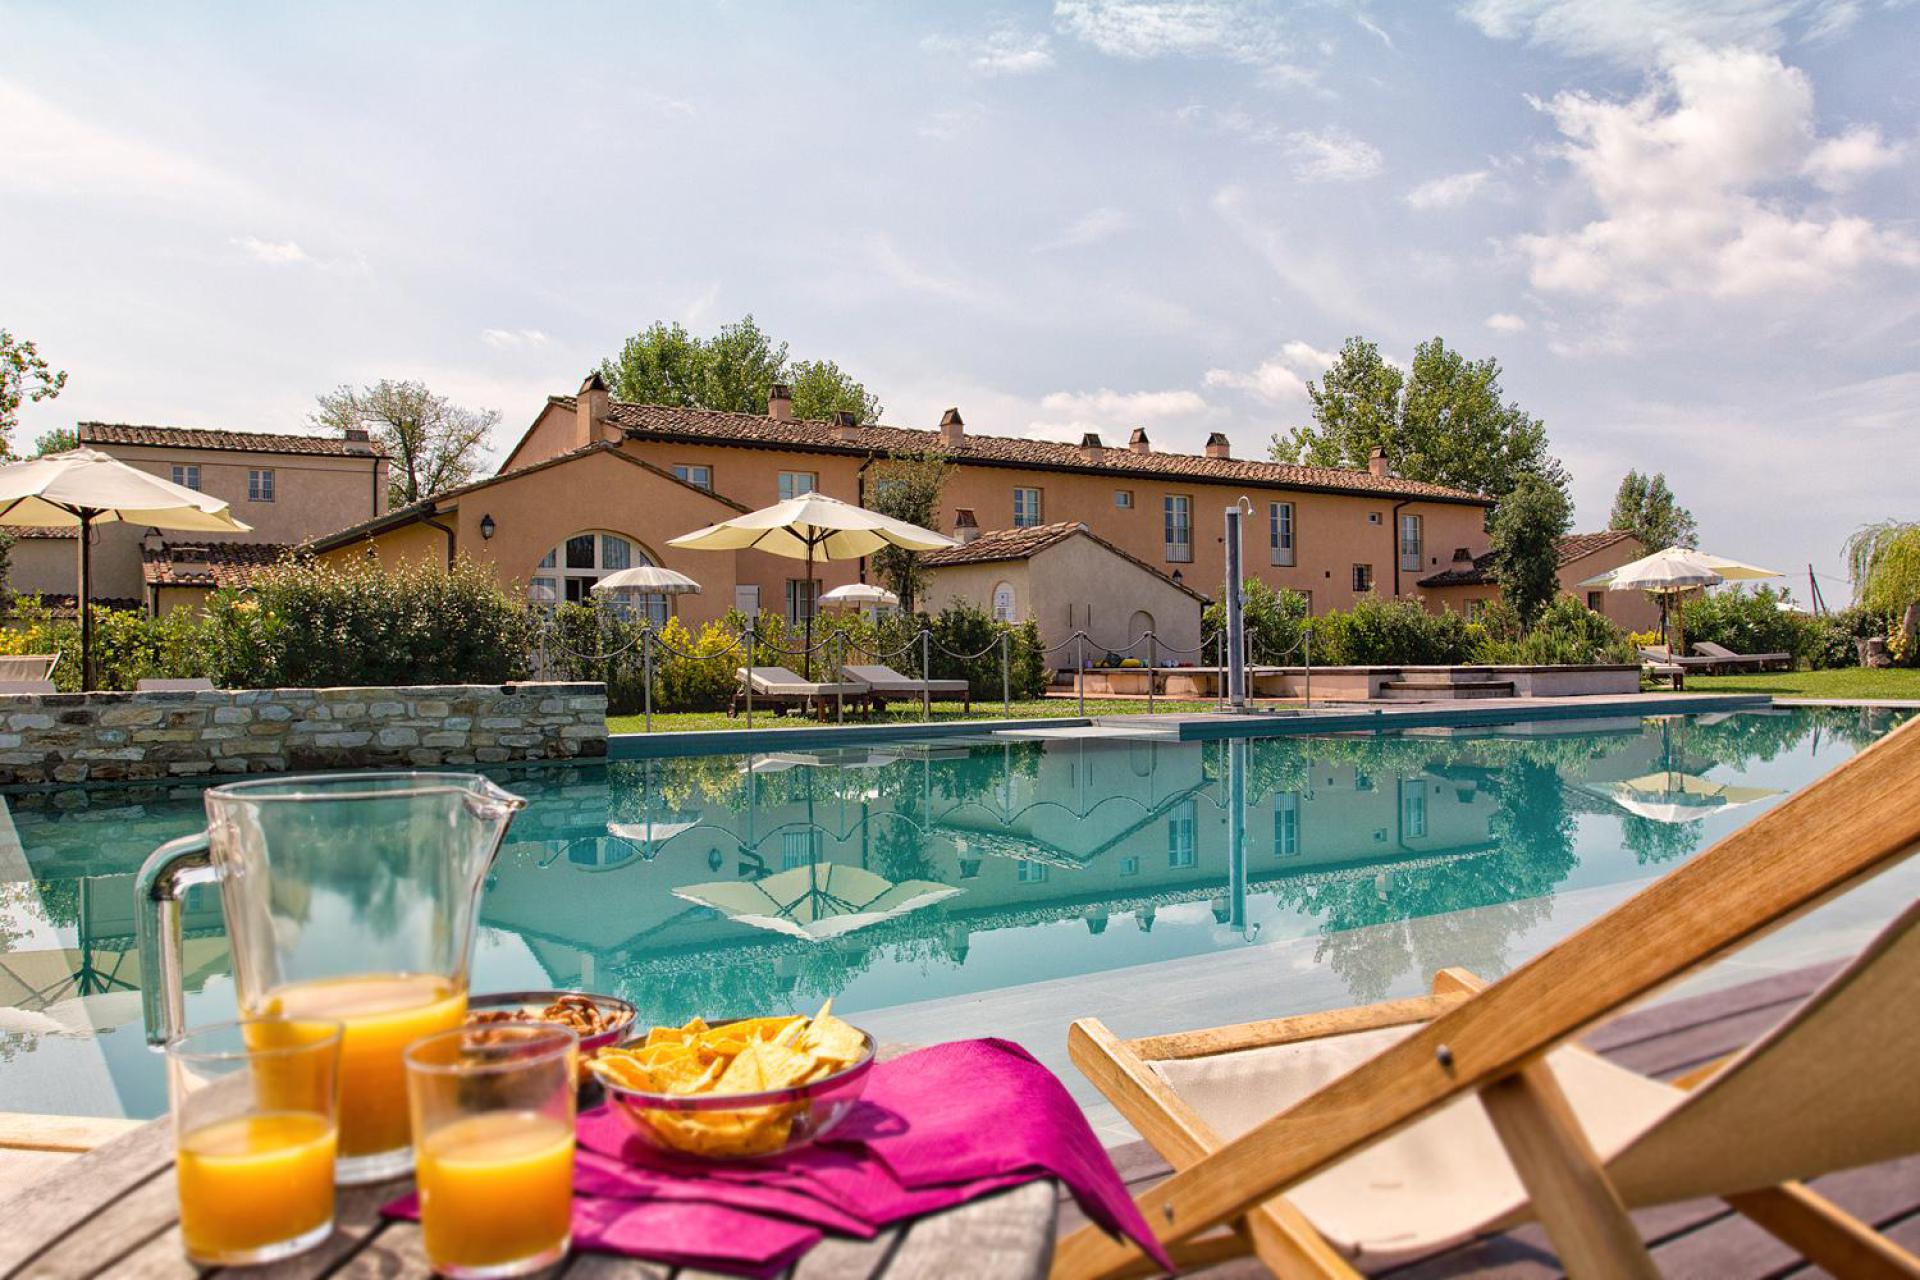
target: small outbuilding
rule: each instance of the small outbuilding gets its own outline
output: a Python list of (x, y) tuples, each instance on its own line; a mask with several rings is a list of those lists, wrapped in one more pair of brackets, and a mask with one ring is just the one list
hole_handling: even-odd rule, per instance
[(954, 533), (962, 545), (920, 555), (929, 577), (925, 606), (936, 611), (956, 598), (986, 610), (1000, 621), (1036, 623), (1045, 646), (1062, 646), (1049, 656), (1052, 666), (1072, 668), (1073, 656), (1066, 647), (1077, 630), (1088, 634), (1086, 657), (1095, 661), (1109, 651), (1147, 658), (1146, 648), (1128, 649), (1150, 630), (1158, 637), (1160, 665), (1196, 662), (1206, 597), (1090, 531), (1084, 523), (1064, 522), (981, 532), (970, 510), (958, 511)]

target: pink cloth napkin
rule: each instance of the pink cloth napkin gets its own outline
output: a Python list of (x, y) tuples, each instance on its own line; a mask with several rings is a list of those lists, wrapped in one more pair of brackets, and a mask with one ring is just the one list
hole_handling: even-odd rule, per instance
[[(868, 1077), (863, 1099), (830, 1135), (809, 1147), (761, 1161), (716, 1163), (679, 1159), (646, 1146), (606, 1107), (579, 1117), (574, 1230), (576, 1246), (759, 1277), (789, 1264), (828, 1231), (864, 1239), (895, 1222), (945, 1209), (1036, 1178), (1054, 1177), (1067, 1187), (1089, 1219), (1111, 1233), (1127, 1235), (1167, 1270), (1173, 1269), (1083, 1115), (1059, 1081), (1016, 1044), (990, 1039), (936, 1045), (875, 1066)], [(417, 1217), (403, 1201), (387, 1212)]]

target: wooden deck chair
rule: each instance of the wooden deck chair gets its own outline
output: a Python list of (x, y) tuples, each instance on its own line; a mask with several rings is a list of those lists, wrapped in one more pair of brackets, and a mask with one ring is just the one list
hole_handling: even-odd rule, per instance
[[(1626, 1207), (1713, 1194), (1835, 1275), (1920, 1276), (1920, 1262), (1793, 1180), (1920, 1151), (1920, 1091), (1911, 1086), (1920, 1039), (1920, 907), (1909, 911), (1785, 1024), (1685, 1092), (1614, 1066), (1567, 1042), (1581, 1031), (1731, 948), (1749, 941), (1903, 858), (1920, 843), (1920, 720), (1907, 725), (1495, 984), (1443, 970), (1433, 995), (1347, 1010), (1122, 1042), (1094, 1019), (1074, 1023), (1069, 1042), (1075, 1062), (1173, 1166), (1176, 1173), (1138, 1198), (1141, 1210), (1183, 1267), (1255, 1252), (1277, 1275), (1355, 1276), (1351, 1256), (1420, 1252), (1536, 1216), (1574, 1277), (1656, 1276)], [(1060, 1242), (1054, 1279), (1153, 1274), (1138, 1249), (1089, 1226)]]
[(883, 664), (845, 664), (843, 674), (869, 686), (871, 698), (883, 702), (888, 699), (919, 699), (924, 692), (931, 700), (964, 700), (963, 713), (971, 713), (971, 687), (969, 681), (962, 679), (921, 679), (903, 674)]
[(1763, 670), (1773, 667), (1790, 668), (1793, 661), (1793, 654), (1784, 651), (1752, 654), (1742, 654), (1713, 642), (1696, 642), (1693, 646), (1694, 652), (1702, 657), (1717, 660), (1729, 671), (1748, 667)]
[(0, 682), (40, 682), (50, 680), (61, 655), (57, 652), (49, 655), (0, 655)]
[(788, 706), (798, 705), (804, 710), (810, 707), (823, 717), (837, 699), (858, 700), (867, 697), (869, 686), (859, 681), (824, 682), (807, 680), (783, 666), (761, 666), (737, 669), (736, 676), (740, 686), (728, 711), (731, 717), (742, 704), (749, 683), (755, 703)]

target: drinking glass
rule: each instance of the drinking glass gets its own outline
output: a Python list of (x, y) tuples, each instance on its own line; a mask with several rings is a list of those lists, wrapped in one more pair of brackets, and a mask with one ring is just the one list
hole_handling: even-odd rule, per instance
[(166, 1045), (182, 1235), (190, 1260), (204, 1266), (234, 1266), (276, 1262), (319, 1244), (332, 1232), (334, 1209), (334, 1167), (338, 1134), (339, 1063), (343, 1029), (337, 1021), (256, 1017), (187, 1031)]
[(405, 1054), (424, 1248), (436, 1273), (465, 1280), (489, 1280), (537, 1271), (564, 1257), (569, 1246), (578, 1042), (572, 1030), (549, 1024), (496, 1024), (441, 1033), (415, 1042)]

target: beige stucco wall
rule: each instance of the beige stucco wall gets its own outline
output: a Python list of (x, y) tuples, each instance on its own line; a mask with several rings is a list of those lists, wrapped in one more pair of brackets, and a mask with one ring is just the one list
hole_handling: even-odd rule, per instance
[[(1562, 565), (1558, 573), (1559, 591), (1590, 605), (1628, 632), (1656, 630), (1659, 619), (1659, 605), (1644, 592), (1596, 590), (1580, 586), (1581, 582), (1645, 556), (1646, 552), (1637, 539), (1628, 539)], [(1449, 609), (1469, 615), (1474, 603), (1499, 599), (1499, 587), (1488, 584), (1476, 586), (1421, 589), (1427, 607), (1432, 611)]]
[[(202, 491), (230, 503), (235, 517), (253, 528), (248, 534), (189, 534), (194, 540), (296, 543), (366, 520), (386, 509), (386, 463), (370, 456), (305, 455), (103, 443), (90, 445), (142, 470), (170, 479), (175, 464), (200, 466)], [(274, 500), (268, 503), (248, 500), (249, 470), (266, 468), (274, 472)]]
[[(690, 489), (608, 453), (592, 453), (557, 465), (512, 476), (448, 503), (433, 519), (453, 529), (455, 553), (493, 567), (502, 581), (524, 585), (535, 576), (544, 554), (578, 532), (614, 532), (636, 544), (652, 563), (681, 571), (702, 584), (702, 594), (677, 598), (677, 615), (692, 627), (721, 616), (734, 604), (735, 560), (777, 563), (785, 576), (803, 577), (802, 564), (756, 553), (690, 551), (666, 546), (667, 539), (739, 513), (716, 498)], [(328, 551), (324, 558), (337, 561), (366, 555), (370, 546), (381, 557), (445, 560), (449, 546), (447, 534), (424, 523), (413, 523)], [(779, 609), (783, 589), (763, 595), (763, 609)], [(494, 537), (482, 538), (479, 525), (489, 515), (495, 523)]]

